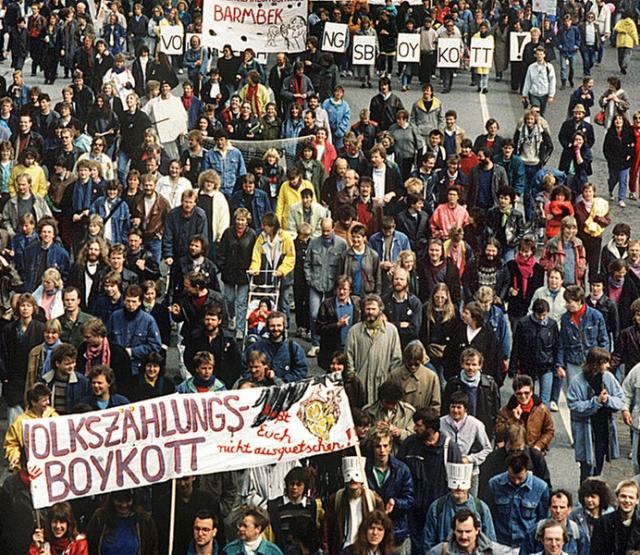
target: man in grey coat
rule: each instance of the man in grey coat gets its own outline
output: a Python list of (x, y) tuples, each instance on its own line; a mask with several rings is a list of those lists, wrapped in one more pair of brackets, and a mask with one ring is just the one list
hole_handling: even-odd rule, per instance
[(335, 282), (338, 275), (339, 262), (347, 248), (347, 244), (345, 240), (335, 234), (333, 221), (330, 217), (326, 217), (320, 222), (321, 232), (320, 237), (315, 237), (310, 241), (304, 264), (305, 279), (309, 286), (309, 299), (310, 321), (312, 340), (312, 346), (309, 352), (309, 356), (317, 356), (320, 344), (320, 336), (316, 327), (316, 322), (320, 306), (323, 300), (333, 292)]

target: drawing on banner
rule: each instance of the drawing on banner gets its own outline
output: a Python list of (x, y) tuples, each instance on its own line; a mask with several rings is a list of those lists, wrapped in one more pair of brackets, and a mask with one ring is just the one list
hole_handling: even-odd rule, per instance
[(372, 65), (375, 63), (376, 53), (376, 36), (358, 35), (354, 35), (353, 39), (352, 58), (352, 65)]
[(348, 44), (348, 26), (345, 24), (326, 22), (322, 39), (322, 50), (330, 52), (343, 53), (346, 51)]
[(472, 68), (491, 68), (493, 63), (494, 41), (492, 37), (482, 38), (476, 37), (471, 40), (469, 51), (470, 61), (469, 66)]
[(160, 29), (160, 33), (159, 50), (168, 55), (179, 55), (183, 53), (184, 49), (184, 41), (183, 28), (180, 26), (162, 26)]
[(462, 41), (458, 38), (439, 38), (437, 42), (437, 68), (459, 68), (462, 60)]
[(510, 32), (510, 61), (515, 62), (523, 60), (524, 49), (527, 44), (531, 41), (531, 36), (530, 32)]
[(397, 43), (397, 62), (416, 63), (420, 62), (420, 35), (416, 33), (399, 33)]
[(341, 376), (337, 373), (283, 385), (221, 392), (166, 396), (111, 409), (47, 418), (24, 420), (23, 434), (34, 509), (45, 507), (61, 501), (119, 490), (144, 486), (189, 475), (197, 475), (273, 464), (346, 449), (356, 444), (358, 440)]
[(257, 52), (277, 52), (282, 51), (292, 53), (304, 51), (307, 37), (307, 12), (308, 0), (273, 0), (268, 3), (256, 0), (203, 0), (203, 45), (221, 50), (224, 44), (233, 44), (236, 49), (252, 48)]
[(556, 14), (557, 4), (556, 0), (533, 0), (532, 5), (532, 9), (534, 12), (547, 14), (552, 16)]

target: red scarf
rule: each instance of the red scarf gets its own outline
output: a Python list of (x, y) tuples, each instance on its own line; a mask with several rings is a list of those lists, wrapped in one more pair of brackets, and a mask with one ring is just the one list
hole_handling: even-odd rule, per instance
[[(522, 297), (525, 297), (527, 292), (528, 282), (532, 276), (534, 271), (534, 267), (536, 262), (534, 256), (532, 256), (526, 261), (518, 251), (515, 257), (515, 261), (519, 271), (522, 277)], [(513, 287), (516, 289), (518, 287)]]
[(186, 111), (190, 111), (189, 110), (192, 104), (193, 99), (193, 95), (191, 95), (187, 96), (185, 93), (182, 98), (182, 102), (184, 107)]
[(586, 313), (587, 307), (586, 303), (582, 305), (582, 306), (579, 310), (574, 313), (572, 313), (570, 318), (572, 323), (577, 327), (578, 327), (579, 329), (581, 320), (585, 313)]
[(259, 104), (256, 100), (258, 88), (258, 85), (248, 85), (247, 92), (245, 100), (251, 104), (257, 117), (260, 118), (262, 115)]
[(84, 355), (86, 360), (85, 367), (85, 375), (88, 375), (92, 369), (94, 359), (100, 356), (100, 364), (107, 366), (110, 366), (110, 346), (107, 338), (104, 338), (101, 345), (97, 347), (88, 347)]
[(534, 403), (533, 395), (532, 395), (529, 400), (526, 404), (520, 404), (521, 410), (525, 413), (530, 413), (533, 407)]
[[(295, 76), (293, 81), (294, 89), (294, 93), (297, 94), (301, 94), (303, 93), (302, 88), (302, 77), (296, 76)], [(301, 106), (304, 106), (304, 99), (300, 97), (296, 97), (295, 101)]]

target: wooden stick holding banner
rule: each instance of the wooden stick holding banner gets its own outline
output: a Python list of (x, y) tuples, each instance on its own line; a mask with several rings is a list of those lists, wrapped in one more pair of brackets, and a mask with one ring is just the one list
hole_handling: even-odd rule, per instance
[(367, 505), (367, 511), (372, 512), (375, 508), (373, 505), (373, 501), (371, 497), (368, 492), (369, 491), (364, 460), (361, 450), (359, 439), (354, 446), (355, 451), (358, 458), (358, 464), (362, 467), (360, 468), (363, 478), (364, 478), (363, 485), (365, 496), (364, 495)]
[(173, 551), (175, 527), (175, 517), (176, 495), (176, 480), (175, 478), (171, 480), (171, 505), (170, 509), (169, 530), (168, 555), (173, 555)]

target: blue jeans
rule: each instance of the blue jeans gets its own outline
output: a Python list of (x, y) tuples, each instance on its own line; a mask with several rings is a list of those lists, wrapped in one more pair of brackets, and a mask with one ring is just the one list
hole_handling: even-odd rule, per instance
[(316, 327), (316, 323), (320, 306), (322, 302), (326, 297), (324, 293), (317, 291), (310, 287), (309, 292), (310, 329), (313, 346), (320, 346), (320, 336)]
[(236, 285), (224, 283), (224, 296), (229, 314), (230, 318), (236, 318), (236, 329), (244, 331), (244, 325), (246, 318), (249, 288), (248, 284), (246, 285)]
[(489, 79), (489, 75), (488, 73), (486, 74), (480, 74), (479, 77), (479, 86), (481, 90), (488, 89)]
[(629, 168), (618, 170), (609, 167), (608, 185), (610, 194), (612, 193), (618, 183), (619, 184), (618, 193), (618, 201), (624, 201), (627, 195), (629, 176)]
[(123, 187), (126, 188), (126, 179), (128, 167), (131, 159), (128, 154), (120, 150), (117, 160), (118, 178)]
[(538, 376), (539, 385), (540, 389), (540, 397), (544, 405), (549, 407), (550, 403), (553, 384), (555, 374), (556, 373), (552, 370), (542, 374)]
[(569, 81), (573, 81), (574, 76), (575, 62), (575, 53), (565, 54), (567, 53), (562, 53), (561, 56), (560, 73), (561, 77), (561, 81), (564, 85), (568, 77)]
[(535, 197), (536, 193), (533, 189), (533, 180), (535, 175), (540, 168), (540, 164), (532, 165), (525, 164), (525, 189), (523, 194), (525, 217), (528, 223), (534, 223), (535, 203)]
[(151, 240), (146, 240), (143, 244), (144, 247), (152, 253), (156, 262), (160, 263), (161, 257), (161, 239), (149, 239)]
[(595, 61), (596, 53), (596, 49), (595, 44), (591, 46), (586, 46), (582, 51), (583, 64), (584, 76), (590, 76)]
[[(557, 403), (559, 399), (559, 395), (564, 381), (564, 378), (557, 377), (556, 372), (552, 372), (553, 376), (553, 381), (551, 395), (551, 400)], [(573, 379), (582, 371), (580, 366), (575, 364), (567, 363), (565, 369), (567, 373), (566, 379), (567, 381), (567, 386), (570, 384), (572, 379)]]

